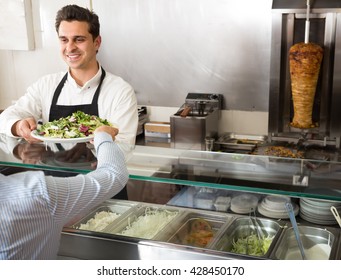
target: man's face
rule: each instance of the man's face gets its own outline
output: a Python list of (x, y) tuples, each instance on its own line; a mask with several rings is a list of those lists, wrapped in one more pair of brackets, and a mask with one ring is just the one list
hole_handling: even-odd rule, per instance
[(74, 21), (70, 22), (66, 21), (62, 21), (59, 27), (58, 38), (59, 36), (61, 54), (64, 60), (69, 66), (72, 69), (81, 69), (85, 70), (94, 65), (97, 65), (96, 60), (96, 53), (100, 46), (101, 42), (101, 37), (99, 36), (93, 40), (92, 35), (88, 31), (88, 25), (86, 22)]

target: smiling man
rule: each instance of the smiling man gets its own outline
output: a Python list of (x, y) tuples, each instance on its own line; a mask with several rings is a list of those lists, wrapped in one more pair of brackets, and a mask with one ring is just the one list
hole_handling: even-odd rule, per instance
[[(9, 107), (0, 114), (0, 132), (11, 136), (24, 138), (29, 144), (39, 141), (31, 136), (31, 132), (37, 128), (37, 123), (40, 119), (44, 123), (69, 116), (78, 110), (90, 115), (95, 115), (108, 121), (118, 127), (119, 133), (116, 137), (116, 141), (127, 157), (134, 147), (138, 123), (138, 115), (137, 102), (134, 90), (131, 85), (116, 75), (106, 72), (97, 60), (97, 54), (101, 46), (100, 25), (98, 16), (91, 10), (74, 5), (66, 5), (57, 12), (55, 26), (60, 44), (60, 54), (68, 66), (68, 71), (44, 76), (29, 87), (24, 95), (13, 105)], [(120, 199), (127, 199), (127, 191), (125, 187), (115, 198)]]
[(138, 121), (137, 101), (133, 87), (121, 78), (105, 71), (97, 59), (97, 54), (100, 48), (102, 41), (100, 34), (100, 25), (98, 16), (91, 10), (74, 5), (68, 5), (57, 11), (55, 26), (59, 40), (61, 56), (68, 66), (68, 71), (44, 76), (30, 86), (25, 94), (13, 105), (7, 108), (0, 116), (0, 132), (12, 136), (22, 137), (31, 143), (38, 141), (31, 136), (31, 131), (36, 129), (38, 119), (44, 123), (68, 116), (77, 111), (81, 111), (88, 114), (98, 116), (118, 126), (120, 132), (116, 138), (116, 142), (127, 145), (127, 147), (134, 147)]

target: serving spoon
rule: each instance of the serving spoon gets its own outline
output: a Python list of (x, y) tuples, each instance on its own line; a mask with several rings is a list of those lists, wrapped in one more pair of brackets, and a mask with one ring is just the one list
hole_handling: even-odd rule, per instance
[(292, 204), (290, 202), (286, 202), (285, 205), (287, 211), (293, 228), (300, 252), (303, 260), (306, 260), (306, 258), (302, 242), (298, 228), (294, 212)]

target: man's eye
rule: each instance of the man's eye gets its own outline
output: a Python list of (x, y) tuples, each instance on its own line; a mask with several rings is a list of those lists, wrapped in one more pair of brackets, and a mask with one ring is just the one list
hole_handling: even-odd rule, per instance
[(63, 43), (67, 43), (67, 39), (64, 38), (60, 38), (60, 42)]
[(84, 42), (86, 40), (83, 38), (78, 38), (77, 37), (76, 42)]

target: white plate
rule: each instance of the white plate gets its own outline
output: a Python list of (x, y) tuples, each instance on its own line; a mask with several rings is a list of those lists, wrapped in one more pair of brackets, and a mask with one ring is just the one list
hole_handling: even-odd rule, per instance
[(312, 218), (310, 217), (305, 215), (304, 213), (300, 212), (299, 216), (303, 219), (309, 222), (322, 225), (333, 225), (338, 223), (334, 220), (328, 220)]
[[(257, 208), (259, 213), (264, 216), (266, 217), (278, 219), (287, 219), (289, 218), (288, 214), (286, 210), (282, 212), (274, 211), (270, 211), (264, 208), (262, 204), (260, 202)], [(295, 216), (298, 215), (299, 211), (299, 206), (296, 204), (292, 203), (294, 208), (294, 212)]]
[(306, 216), (309, 216), (311, 218), (323, 220), (323, 219), (328, 220), (334, 220), (334, 216), (330, 213), (314, 213), (310, 212), (305, 209), (301, 207), (300, 209), (300, 213), (302, 213)]
[(31, 136), (35, 138), (44, 142), (57, 143), (77, 143), (88, 142), (94, 139), (94, 135), (91, 135), (87, 137), (71, 138), (64, 138), (46, 137), (38, 135), (37, 131), (35, 130), (31, 132)]
[(307, 203), (308, 204), (319, 207), (329, 207), (333, 205), (338, 205), (338, 203), (334, 201), (326, 201), (315, 199), (301, 198), (301, 201), (303, 201)]
[(282, 205), (282, 207), (272, 208), (267, 205), (264, 201), (264, 200), (259, 204), (261, 204), (263, 209), (271, 212), (280, 212), (278, 213), (286, 212), (286, 210), (285, 205)]
[(290, 202), (291, 200), (289, 197), (276, 195), (269, 195), (271, 196), (266, 196), (263, 201), (264, 201), (265, 204), (270, 208), (282, 210), (284, 209), (285, 211), (285, 204), (286, 202)]

